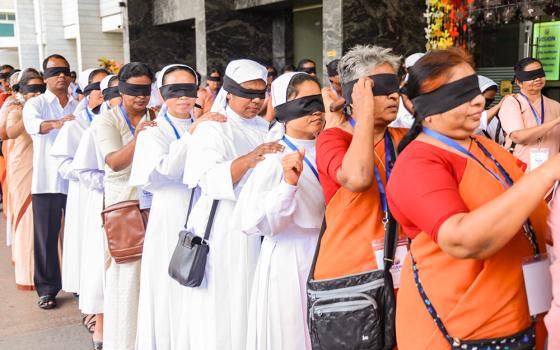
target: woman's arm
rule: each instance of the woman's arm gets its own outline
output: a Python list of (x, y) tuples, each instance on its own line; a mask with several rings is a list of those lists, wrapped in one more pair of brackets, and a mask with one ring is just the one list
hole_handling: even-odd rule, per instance
[(468, 213), (455, 214), (442, 223), (438, 233), (438, 244), (447, 253), (457, 258), (468, 259), (482, 259), (492, 255), (505, 246), (514, 236), (526, 220), (543, 199), (554, 183), (560, 176), (560, 155), (555, 155), (540, 167), (525, 175), (504, 193), (486, 204)]
[(105, 162), (113, 171), (117, 172), (126, 169), (132, 162), (133, 157), (136, 144), (136, 137), (133, 140), (118, 150), (110, 153), (105, 157)]
[(10, 111), (7, 118), (6, 129), (7, 134), (8, 138), (15, 139), (17, 138), (25, 132), (25, 129), (21, 115), (21, 108), (16, 110)]

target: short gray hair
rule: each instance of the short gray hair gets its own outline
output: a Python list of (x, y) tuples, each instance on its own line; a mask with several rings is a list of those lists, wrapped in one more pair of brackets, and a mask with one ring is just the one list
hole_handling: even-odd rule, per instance
[(361, 77), (370, 75), (371, 68), (375, 67), (382, 64), (390, 64), (398, 73), (398, 71), (402, 57), (392, 53), (392, 49), (371, 45), (357, 45), (345, 54), (340, 60), (338, 66), (338, 72), (341, 83), (344, 84), (357, 79)]

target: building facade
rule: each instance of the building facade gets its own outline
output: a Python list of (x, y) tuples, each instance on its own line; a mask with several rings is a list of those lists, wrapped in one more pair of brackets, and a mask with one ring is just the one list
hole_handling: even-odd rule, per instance
[[(42, 60), (49, 55), (55, 53), (61, 54), (67, 58), (73, 70), (80, 71), (87, 68), (99, 65), (98, 58), (105, 57), (122, 62), (126, 59), (123, 35), (123, 13), (124, 3), (114, 0), (0, 0), (0, 61), (18, 67), (27, 67), (40, 68)], [(9, 23), (13, 28), (5, 28), (2, 19), (4, 12)], [(4, 34), (12, 36), (4, 40)]]

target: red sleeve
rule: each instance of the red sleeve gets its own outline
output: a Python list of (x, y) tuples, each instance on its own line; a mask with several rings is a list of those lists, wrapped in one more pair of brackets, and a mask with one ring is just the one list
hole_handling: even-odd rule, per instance
[(344, 157), (350, 145), (352, 138), (351, 134), (339, 128), (330, 128), (321, 132), (317, 140), (317, 150), (316, 161), (320, 179), (327, 204), (340, 187), (338, 183), (336, 174), (342, 163)]
[(463, 175), (466, 164), (466, 159), (447, 151), (425, 143), (413, 141), (399, 157), (396, 162), (389, 181), (387, 191), (389, 205), (392, 214), (402, 226), (406, 234), (413, 239), (419, 232), (425, 232), (431, 236), (433, 240), (437, 241), (438, 231), (442, 224), (451, 216), (469, 211), (462, 199), (459, 192), (458, 185)]

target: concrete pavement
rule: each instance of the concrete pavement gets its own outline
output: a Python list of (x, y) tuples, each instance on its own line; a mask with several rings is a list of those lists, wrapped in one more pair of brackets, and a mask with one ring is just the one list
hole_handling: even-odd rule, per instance
[(77, 299), (72, 294), (58, 293), (58, 308), (51, 310), (40, 310), (37, 305), (37, 295), (35, 291), (23, 291), (16, 289), (13, 268), (11, 262), (11, 248), (6, 246), (6, 227), (4, 219), (0, 219), (0, 350), (88, 350), (92, 348), (90, 335), (81, 324), (81, 315), (77, 306)]

